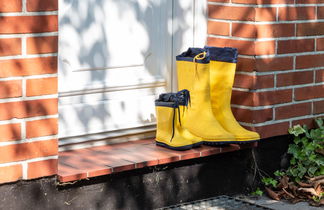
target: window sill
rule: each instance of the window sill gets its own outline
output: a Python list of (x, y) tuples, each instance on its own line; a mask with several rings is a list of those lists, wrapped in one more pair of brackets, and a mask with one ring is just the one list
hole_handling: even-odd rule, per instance
[(240, 145), (232, 144), (225, 147), (219, 147), (201, 146), (201, 147), (185, 151), (175, 151), (156, 146), (153, 139), (148, 140), (142, 140), (131, 142), (117, 144), (70, 151), (59, 152), (58, 178), (60, 182), (67, 182), (116, 173), (123, 171), (138, 169), (145, 167), (160, 165), (185, 160), (203, 157), (249, 148), (256, 147), (257, 143), (244, 144)]

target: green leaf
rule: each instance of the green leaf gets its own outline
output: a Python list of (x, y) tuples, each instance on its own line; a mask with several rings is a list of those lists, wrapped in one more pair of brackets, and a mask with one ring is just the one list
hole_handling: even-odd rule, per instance
[(298, 146), (294, 144), (290, 144), (288, 148), (288, 154), (293, 154), (291, 155), (296, 154), (297, 154), (299, 149), (299, 147)]
[(278, 177), (281, 177), (285, 175), (285, 172), (277, 170), (277, 171), (274, 172), (274, 175)]
[(263, 191), (258, 188), (253, 192), (250, 194), (257, 196), (262, 196), (263, 195)]
[(315, 121), (318, 127), (320, 128), (324, 128), (323, 123), (323, 119), (322, 118), (318, 118), (316, 119), (315, 120)]
[(294, 127), (288, 129), (288, 132), (293, 135), (298, 136), (301, 134), (304, 134), (306, 132), (300, 125), (297, 125), (293, 126)]
[(313, 177), (318, 168), (316, 167), (309, 167), (307, 171), (308, 175), (311, 177)]
[(261, 180), (266, 186), (272, 185), (270, 186), (273, 186), (275, 189), (276, 185), (277, 187), (278, 181), (270, 177), (266, 177)]
[(301, 180), (303, 177), (307, 171), (307, 169), (300, 164), (299, 166), (298, 164), (298, 173), (297, 175)]

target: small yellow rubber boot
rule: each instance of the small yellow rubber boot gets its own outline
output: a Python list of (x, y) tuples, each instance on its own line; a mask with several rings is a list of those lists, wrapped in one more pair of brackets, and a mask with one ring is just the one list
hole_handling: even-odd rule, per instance
[(184, 110), (187, 104), (187, 100), (185, 98), (181, 98), (181, 91), (176, 94), (174, 93), (161, 94), (158, 100), (155, 101), (156, 109), (157, 125), (156, 144), (170, 149), (177, 150), (187, 150), (198, 146), (202, 144), (202, 139), (192, 134), (186, 129), (183, 128), (181, 124), (181, 116), (179, 104), (181, 104), (182, 110)]
[(242, 143), (259, 140), (260, 138), (259, 134), (255, 132), (249, 131), (242, 127), (236, 120), (231, 110), (230, 100), (231, 101), (232, 88), (234, 81), (235, 72), (237, 60), (238, 53), (236, 48), (232, 48), (224, 47), (226, 48), (210, 47), (206, 46), (205, 49), (209, 52), (210, 56), (210, 82), (211, 100), (212, 108), (214, 115), (220, 124), (229, 132), (235, 135), (237, 143), (243, 142)]
[(185, 109), (183, 120), (183, 126), (196, 136), (204, 139), (204, 144), (213, 145), (232, 143), (235, 139), (234, 135), (226, 131), (218, 122), (214, 116), (211, 108), (210, 91), (209, 67), (210, 63), (209, 56), (204, 49), (198, 48), (190, 48), (185, 52), (177, 56), (176, 57), (176, 61), (178, 80), (178, 89), (187, 89), (190, 93), (190, 103), (187, 110)]

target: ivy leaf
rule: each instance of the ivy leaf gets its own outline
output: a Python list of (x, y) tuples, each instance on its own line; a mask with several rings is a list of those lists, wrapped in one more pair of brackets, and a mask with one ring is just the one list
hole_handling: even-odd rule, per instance
[(318, 118), (316, 119), (315, 120), (315, 121), (319, 128), (320, 128), (324, 129), (323, 123), (323, 119), (322, 118)]
[(301, 180), (307, 171), (307, 169), (301, 165), (298, 165), (298, 175), (297, 175)]
[(263, 195), (263, 191), (258, 188), (257, 187), (256, 191), (255, 191), (250, 194), (257, 196), (262, 196)]
[(285, 175), (285, 172), (277, 170), (277, 171), (274, 172), (274, 175), (278, 177), (281, 177)]
[(308, 175), (312, 177), (313, 177), (318, 168), (316, 167), (309, 167), (307, 171)]
[(272, 185), (270, 186), (273, 186), (275, 189), (276, 185), (277, 187), (278, 181), (270, 177), (266, 177), (261, 180), (266, 186)]
[(319, 129), (314, 129), (312, 130), (311, 130), (310, 134), (310, 138), (313, 139), (321, 139), (322, 133), (323, 132)]
[(301, 134), (302, 134), (306, 133), (305, 129), (303, 129), (300, 125), (297, 125), (293, 126), (294, 127), (288, 129), (288, 132), (291, 134), (296, 136), (296, 137), (300, 135)]
[(300, 148), (296, 145), (294, 144), (290, 144), (288, 150), (288, 154), (292, 154), (294, 158), (295, 157), (297, 159), (299, 159)]
[(324, 157), (323, 156), (319, 156), (315, 161), (315, 163), (319, 166), (324, 166)]

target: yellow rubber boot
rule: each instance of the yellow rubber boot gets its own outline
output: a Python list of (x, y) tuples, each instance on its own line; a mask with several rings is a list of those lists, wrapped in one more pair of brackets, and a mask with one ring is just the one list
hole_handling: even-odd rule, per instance
[(230, 101), (231, 101), (232, 87), (233, 86), (238, 53), (236, 48), (226, 48), (208, 47), (204, 47), (209, 51), (211, 60), (210, 61), (210, 82), (211, 100), (212, 108), (214, 115), (220, 124), (229, 132), (235, 135), (236, 140), (238, 143), (243, 142), (241, 143), (259, 140), (260, 138), (259, 134), (255, 132), (249, 131), (242, 127), (236, 120), (231, 110)]
[(193, 134), (203, 139), (205, 144), (214, 145), (235, 142), (235, 137), (224, 129), (218, 122), (214, 116), (211, 107), (209, 77), (209, 57), (203, 49), (197, 48), (189, 48), (187, 51), (176, 57), (177, 61), (176, 62), (178, 77), (178, 89), (187, 89), (190, 93), (190, 103), (188, 107), (184, 112), (183, 122), (183, 126)]
[[(178, 103), (174, 102), (157, 100), (155, 103), (156, 107), (157, 124), (156, 145), (161, 146), (171, 149), (176, 150), (185, 150), (193, 148), (198, 146), (202, 144), (202, 139), (198, 137), (193, 135), (186, 129), (181, 126), (181, 116), (179, 107)], [(181, 106), (183, 111), (185, 106)]]

